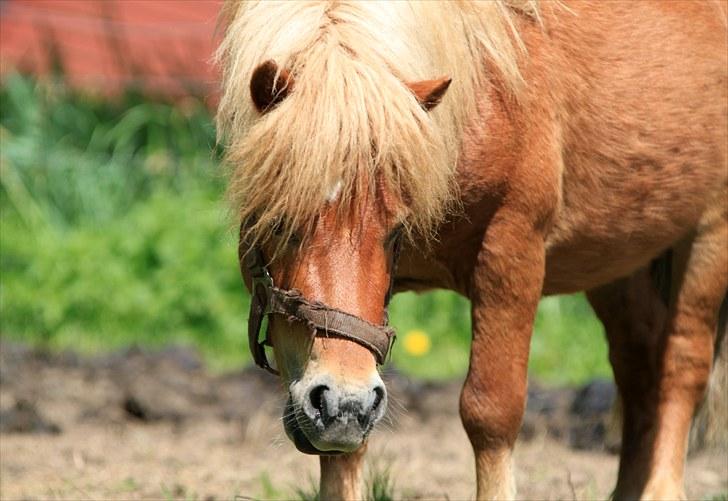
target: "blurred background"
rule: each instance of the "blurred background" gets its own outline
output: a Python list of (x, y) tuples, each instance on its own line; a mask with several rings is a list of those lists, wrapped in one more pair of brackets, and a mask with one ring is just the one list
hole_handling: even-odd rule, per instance
[[(192, 347), (214, 371), (230, 370), (250, 363), (245, 330), (249, 299), (237, 272), (235, 223), (224, 202), (225, 176), (216, 142), (213, 118), (218, 82), (211, 58), (217, 39), (216, 24), (220, 1), (176, 1), (0, 0), (0, 175), (0, 337), (50, 350), (95, 354), (136, 346), (158, 350), (170, 345)], [(399, 333), (391, 364), (410, 375), (433, 380), (462, 376), (467, 368), (470, 323), (468, 301), (452, 293), (440, 291), (422, 295), (400, 294), (393, 301), (391, 318)], [(548, 384), (581, 383), (594, 377), (610, 375), (602, 329), (582, 295), (543, 299), (538, 313), (531, 354), (531, 375)]]
[[(219, 35), (216, 29), (220, 0), (0, 0), (0, 475), (1, 499), (317, 499), (318, 458), (299, 454), (281, 432), (281, 402), (277, 379), (251, 365), (246, 332), (249, 298), (238, 273), (236, 221), (224, 202), (225, 172), (215, 138), (214, 116), (219, 80), (211, 60)], [(426, 294), (399, 293), (391, 304), (390, 317), (399, 334), (391, 359), (383, 370), (390, 397), (388, 417), (369, 441), (366, 473), (367, 499), (471, 499), (474, 482), (471, 448), (459, 421), (458, 394), (469, 363), (470, 329), (469, 301), (451, 292), (437, 291)], [(516, 453), (523, 499), (591, 499), (608, 497), (616, 477), (619, 435), (610, 411), (615, 397), (603, 331), (583, 295), (544, 298), (540, 304), (532, 342), (528, 403)], [(725, 453), (695, 455), (688, 465), (689, 491), (698, 499), (726, 499)]]

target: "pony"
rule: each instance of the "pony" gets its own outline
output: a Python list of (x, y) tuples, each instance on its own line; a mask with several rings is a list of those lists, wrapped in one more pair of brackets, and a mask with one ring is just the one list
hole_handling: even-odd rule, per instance
[(691, 418), (705, 395), (718, 341), (725, 332), (725, 318), (718, 315), (728, 287), (728, 70), (724, 1), (579, 1), (493, 0), (485, 2), (228, 1), (223, 10), (225, 33), (216, 56), (222, 70), (222, 93), (216, 119), (231, 171), (228, 194), (240, 225), (240, 258), (244, 280), (255, 296), (251, 344), (259, 364), (270, 368), (257, 337), (262, 317), (270, 317), (265, 342), (271, 346), (287, 397), (283, 427), (300, 451), (321, 455), (321, 498), (357, 499), (366, 439), (387, 406), (386, 389), (376, 368), (387, 352), (386, 304), (392, 291), (444, 288), (459, 292), (471, 301), (472, 343), (469, 368), (460, 397), (460, 415), (474, 452), (478, 499), (511, 499), (516, 495), (511, 456), (524, 412), (529, 348), (536, 308), (542, 295), (584, 291), (606, 330), (610, 358), (623, 409), (622, 447), (614, 498), (684, 498), (683, 475)]

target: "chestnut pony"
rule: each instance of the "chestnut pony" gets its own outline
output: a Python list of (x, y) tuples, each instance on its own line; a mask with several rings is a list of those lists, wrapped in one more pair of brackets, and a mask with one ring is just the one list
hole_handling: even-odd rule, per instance
[[(386, 392), (376, 366), (383, 353), (366, 343), (385, 330), (388, 290), (447, 288), (468, 296), (472, 305), (472, 347), (469, 370), (460, 397), (460, 413), (475, 454), (478, 499), (507, 499), (516, 495), (510, 458), (524, 412), (529, 347), (535, 313), (541, 295), (584, 291), (606, 329), (612, 366), (623, 404), (624, 424), (616, 498), (683, 498), (683, 473), (690, 420), (705, 393), (720, 325), (719, 312), (728, 284), (727, 157), (728, 115), (725, 2), (715, 1), (571, 1), (494, 0), (486, 2), (230, 2), (225, 6), (226, 34), (218, 52), (224, 83), (217, 121), (233, 168), (229, 192), (241, 224), (241, 256), (257, 255), (242, 271), (250, 287), (250, 270), (271, 275), (258, 307), (274, 299), (291, 302), (270, 313), (267, 336), (288, 395), (284, 428), (300, 450), (321, 455), (321, 497), (356, 499), (367, 436), (386, 408)], [(338, 334), (301, 311), (344, 319)]]

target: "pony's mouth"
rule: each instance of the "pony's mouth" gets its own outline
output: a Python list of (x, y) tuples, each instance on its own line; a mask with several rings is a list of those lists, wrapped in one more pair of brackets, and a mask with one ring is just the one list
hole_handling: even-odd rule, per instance
[(312, 441), (304, 431), (304, 427), (309, 423), (300, 423), (299, 419), (307, 420), (306, 416), (300, 416), (290, 396), (285, 405), (283, 423), (286, 434), (300, 452), (311, 455), (339, 455), (352, 450), (340, 450), (335, 448), (322, 450), (313, 445)]

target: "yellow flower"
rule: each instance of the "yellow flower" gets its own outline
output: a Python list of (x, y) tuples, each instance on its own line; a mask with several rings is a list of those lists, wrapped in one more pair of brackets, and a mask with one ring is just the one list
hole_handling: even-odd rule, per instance
[(410, 330), (405, 335), (403, 341), (403, 345), (406, 352), (414, 356), (422, 356), (429, 352), (431, 345), (430, 337), (423, 331), (419, 330)]

